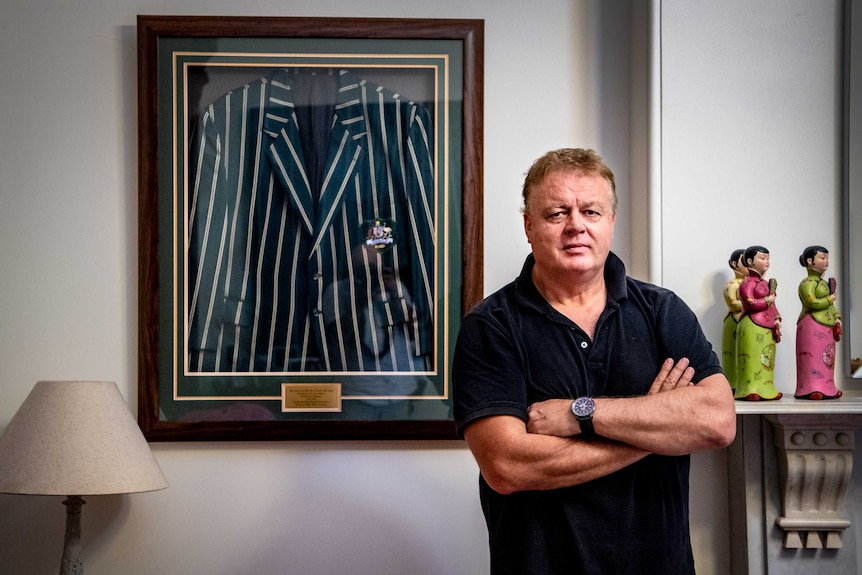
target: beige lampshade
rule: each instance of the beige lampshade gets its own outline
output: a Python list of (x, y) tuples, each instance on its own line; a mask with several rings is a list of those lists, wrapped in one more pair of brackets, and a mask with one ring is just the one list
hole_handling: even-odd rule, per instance
[(35, 386), (0, 437), (0, 493), (43, 495), (93, 495), (144, 492), (165, 489), (168, 484), (143, 435), (114, 382), (70, 381), (40, 381)]

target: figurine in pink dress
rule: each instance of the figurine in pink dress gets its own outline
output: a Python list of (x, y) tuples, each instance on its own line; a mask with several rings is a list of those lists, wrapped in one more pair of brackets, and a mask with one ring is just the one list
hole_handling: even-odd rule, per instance
[(828, 251), (823, 246), (808, 246), (799, 257), (800, 264), (807, 269), (807, 276), (799, 285), (798, 294), (803, 307), (797, 323), (796, 342), (797, 382), (794, 396), (798, 399), (836, 399), (842, 396), (842, 392), (835, 387), (834, 370), (836, 343), (840, 339), (841, 329), (841, 317), (834, 303), (837, 297), (834, 277), (827, 281), (823, 277), (829, 265)]
[(747, 269), (743, 262), (744, 249), (737, 249), (732, 252), (728, 261), (728, 265), (734, 273), (734, 277), (725, 286), (723, 293), (728, 312), (723, 321), (722, 344), (722, 366), (731, 388), (735, 389), (737, 380), (736, 349), (736, 338), (738, 325), (743, 309), (739, 294), (739, 285), (747, 275)]
[(764, 276), (770, 265), (770, 253), (764, 246), (752, 246), (746, 249), (743, 258), (749, 274), (740, 284), (739, 290), (743, 311), (737, 330), (737, 378), (734, 398), (751, 401), (780, 399), (783, 395), (775, 389), (774, 374), (776, 352), (776, 345), (781, 339), (781, 318), (775, 304), (777, 288), (777, 283), (775, 279), (766, 280)]

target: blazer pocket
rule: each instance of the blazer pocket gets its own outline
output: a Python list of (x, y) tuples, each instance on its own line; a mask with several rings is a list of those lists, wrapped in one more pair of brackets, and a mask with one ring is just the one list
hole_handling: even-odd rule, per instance
[(376, 302), (374, 307), (375, 321), (378, 326), (392, 326), (411, 321), (413, 316), (413, 310), (406, 298), (397, 298), (384, 301)]

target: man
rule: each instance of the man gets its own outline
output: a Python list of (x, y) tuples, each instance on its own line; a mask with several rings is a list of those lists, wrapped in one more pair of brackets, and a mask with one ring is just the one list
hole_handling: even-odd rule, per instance
[(689, 456), (693, 451), (726, 447), (735, 437), (735, 411), (733, 398), (717, 357), (691, 311), (673, 292), (626, 277), (623, 263), (610, 251), (617, 203), (613, 173), (592, 150), (566, 149), (548, 153), (532, 165), (523, 185), (523, 224), (532, 250), (518, 278), (474, 308), (462, 322), (453, 363), (455, 422), (479, 464), (481, 504), (488, 524), (492, 574), (546, 574), (569, 573), (678, 575), (694, 573), (688, 522)]

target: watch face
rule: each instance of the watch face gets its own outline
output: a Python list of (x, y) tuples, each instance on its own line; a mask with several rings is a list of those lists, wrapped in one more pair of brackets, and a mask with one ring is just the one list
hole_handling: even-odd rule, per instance
[(572, 411), (576, 416), (581, 417), (589, 416), (595, 411), (595, 403), (591, 397), (581, 397), (576, 399), (572, 406)]

